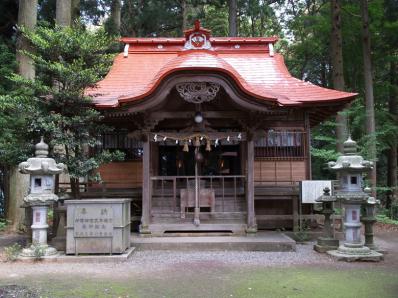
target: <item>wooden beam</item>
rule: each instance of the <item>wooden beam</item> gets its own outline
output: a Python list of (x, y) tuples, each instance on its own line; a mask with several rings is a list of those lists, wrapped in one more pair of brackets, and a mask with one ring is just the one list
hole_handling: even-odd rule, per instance
[[(276, 215), (272, 214), (274, 215), (256, 215), (257, 220), (261, 221), (272, 220), (291, 220), (293, 219), (293, 215), (292, 214)], [(300, 217), (304, 220), (310, 219), (311, 220), (315, 220), (320, 217), (319, 215), (315, 214), (305, 214), (307, 215), (303, 215)]]
[(191, 139), (197, 136), (206, 136), (212, 141), (225, 139), (229, 136), (231, 141), (246, 141), (246, 133), (242, 132), (213, 132), (160, 132), (154, 133), (150, 133), (149, 136), (151, 142), (155, 141), (155, 136), (157, 139), (157, 141), (162, 141), (162, 138), (166, 137), (166, 139), (176, 140)]
[[(154, 119), (161, 119), (159, 120), (168, 119), (193, 119), (194, 115), (195, 115), (195, 111), (163, 111), (161, 112), (153, 112), (150, 117)], [(202, 111), (202, 114), (204, 118), (213, 119), (223, 119), (234, 118), (232, 119), (241, 118), (246, 115), (242, 112), (240, 111)]]

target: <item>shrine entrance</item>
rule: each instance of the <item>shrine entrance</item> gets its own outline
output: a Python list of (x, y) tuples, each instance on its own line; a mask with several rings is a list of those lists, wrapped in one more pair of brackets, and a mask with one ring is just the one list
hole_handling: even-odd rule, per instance
[(312, 210), (298, 208), (299, 199), (298, 182), (311, 179), (310, 128), (336, 113), (355, 98), (356, 94), (322, 88), (292, 77), (288, 71), (281, 55), (275, 52), (276, 37), (231, 38), (211, 36), (211, 31), (201, 27), (199, 22), (195, 22), (195, 27), (184, 32), (183, 38), (121, 38), (125, 44), (124, 51), (115, 58), (113, 67), (107, 76), (93, 88), (87, 91), (87, 95), (92, 97), (95, 107), (102, 110), (105, 122), (123, 133), (124, 137), (115, 136), (104, 140), (102, 149), (123, 149), (130, 160), (103, 166), (100, 170), (103, 179), (131, 190), (131, 195), (135, 200), (140, 234), (162, 234), (175, 231), (225, 231), (255, 233), (258, 228), (298, 229), (298, 212), (308, 214)]
[(242, 156), (242, 146), (245, 139), (245, 134), (240, 132), (216, 133), (197, 133), (191, 134), (177, 133), (179, 134), (159, 133), (152, 134), (151, 147), (158, 154), (151, 154), (154, 158), (153, 163), (157, 170), (158, 175), (151, 176), (151, 221), (150, 228), (152, 233), (189, 232), (198, 232), (205, 231), (238, 233), (245, 231), (246, 223), (246, 176), (243, 171), (244, 167)]

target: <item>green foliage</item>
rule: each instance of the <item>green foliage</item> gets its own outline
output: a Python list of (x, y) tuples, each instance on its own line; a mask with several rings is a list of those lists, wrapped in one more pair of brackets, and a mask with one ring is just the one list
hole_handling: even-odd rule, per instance
[(16, 261), (22, 249), (21, 245), (17, 243), (15, 243), (12, 245), (4, 248), (4, 250), (5, 256), (7, 261), (12, 261), (10, 262)]
[(9, 221), (5, 219), (0, 218), (0, 232), (5, 230), (6, 228), (9, 223)]
[[(372, 63), (374, 74), (374, 85), (376, 132), (375, 136), (367, 135), (365, 128), (366, 114), (363, 94), (364, 90), (361, 25), (359, 1), (341, 1), (342, 7), (341, 13), (342, 25), (344, 74), (347, 91), (359, 92), (359, 96), (345, 112), (349, 120), (349, 129), (352, 136), (358, 143), (361, 154), (368, 159), (373, 159), (369, 151), (370, 145), (376, 137), (377, 154), (378, 186), (378, 197), (383, 200), (391, 190), (387, 185), (387, 172), (388, 164), (386, 152), (398, 137), (398, 118), (389, 112), (388, 99), (398, 87), (391, 79), (390, 67), (392, 62), (398, 63), (398, 39), (396, 33), (398, 29), (398, 10), (397, 2), (392, 0), (377, 0), (369, 2), (370, 27), (372, 50)], [(284, 54), (289, 69), (294, 76), (325, 87), (332, 87), (330, 57), (331, 10), (329, 1), (318, 0), (314, 1), (298, 0), (300, 1), (287, 1), (277, 6), (281, 16), (280, 21), (288, 38), (286, 42), (281, 44), (280, 49)], [(312, 171), (314, 179), (329, 179), (334, 177), (325, 167), (326, 162), (337, 158), (335, 137), (336, 129), (335, 120), (329, 119), (312, 130), (311, 150), (312, 158)]]
[(229, 27), (228, 20), (228, 9), (226, 5), (219, 5), (221, 6), (213, 5), (205, 5), (204, 10), (204, 15), (203, 26), (207, 28), (211, 28), (213, 36), (228, 36)]
[(310, 228), (308, 224), (304, 221), (303, 221), (299, 227), (298, 231), (296, 231), (293, 233), (294, 237), (297, 242), (305, 242), (309, 240), (310, 239), (310, 235), (309, 234)]
[(391, 218), (386, 215), (380, 214), (375, 216), (377, 217), (376, 218), (378, 222), (385, 224), (397, 225), (398, 227), (398, 220), (391, 219)]
[[(14, 54), (6, 43), (0, 39), (0, 94), (6, 94), (4, 93), (13, 89), (13, 87), (10, 81), (6, 79), (8, 76), (16, 70), (16, 59), (15, 54)], [(0, 102), (0, 108), (2, 107)]]
[(39, 109), (32, 112), (30, 125), (28, 131), (36, 135), (44, 135), (54, 149), (53, 154), (57, 161), (65, 163), (68, 168), (68, 172), (75, 184), (79, 178), (88, 175), (101, 164), (116, 159), (120, 160), (124, 157), (118, 152), (112, 153), (106, 151), (98, 153), (89, 149), (99, 145), (99, 136), (111, 129), (101, 122), (103, 118), (100, 112), (94, 109), (91, 98), (85, 95), (86, 88), (93, 87), (108, 71), (115, 54), (108, 52), (116, 40), (111, 36), (107, 35), (103, 29), (92, 31), (87, 30), (82, 26), (76, 25), (72, 27), (58, 27), (38, 26), (35, 31), (21, 30), (24, 35), (32, 44), (33, 52), (23, 52), (32, 58), (35, 64), (37, 75), (34, 81), (25, 79), (18, 75), (14, 75), (12, 81), (33, 90), (33, 97)]
[(279, 21), (276, 16), (274, 9), (269, 5), (269, 2), (278, 2), (282, 3), (284, 1), (269, 1), (247, 0), (242, 1), (238, 1), (238, 18), (239, 16), (238, 28), (239, 36), (270, 36), (277, 35), (282, 36), (283, 32)]
[(166, 1), (153, 0), (145, 1), (132, 0), (134, 1), (125, 1), (122, 11), (122, 35), (137, 36), (157, 36), (180, 37), (182, 34), (182, 9), (180, 1), (176, 0)]
[(27, 156), (31, 149), (27, 141), (29, 138), (26, 128), (28, 125), (27, 112), (33, 108), (30, 104), (29, 96), (31, 92), (25, 88), (20, 87), (17, 83), (13, 82), (9, 78), (16, 69), (16, 59), (11, 47), (0, 40), (0, 164), (6, 166), (14, 165), (21, 161)]
[(33, 250), (33, 256), (36, 261), (38, 261), (42, 259), (45, 254), (45, 248), (43, 246), (36, 244), (37, 245), (32, 245), (31, 247)]

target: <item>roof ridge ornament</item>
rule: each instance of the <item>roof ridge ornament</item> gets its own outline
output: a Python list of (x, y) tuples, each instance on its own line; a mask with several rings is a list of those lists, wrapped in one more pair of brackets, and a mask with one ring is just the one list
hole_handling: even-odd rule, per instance
[(185, 30), (184, 33), (186, 41), (184, 47), (184, 49), (188, 50), (195, 49), (211, 49), (211, 45), (210, 41), (211, 31), (202, 27), (200, 21), (196, 20), (192, 29)]
[(270, 57), (274, 57), (274, 47), (273, 43), (269, 43), (268, 45), (269, 49), (269, 53)]
[(123, 54), (124, 58), (127, 58), (128, 56), (129, 47), (129, 43), (126, 43), (124, 47), (124, 51)]

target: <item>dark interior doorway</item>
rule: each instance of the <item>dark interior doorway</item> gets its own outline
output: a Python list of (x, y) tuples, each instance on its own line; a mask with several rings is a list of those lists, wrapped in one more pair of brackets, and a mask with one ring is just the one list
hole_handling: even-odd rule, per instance
[[(240, 152), (240, 145), (221, 145), (223, 146), (212, 147), (212, 151), (206, 151), (204, 146), (200, 146), (200, 151), (203, 155), (204, 159), (203, 163), (200, 164), (199, 175), (211, 176), (226, 175), (241, 175)], [(189, 146), (189, 152), (185, 152), (182, 150), (182, 146), (159, 145), (159, 176), (195, 176), (195, 146)]]

